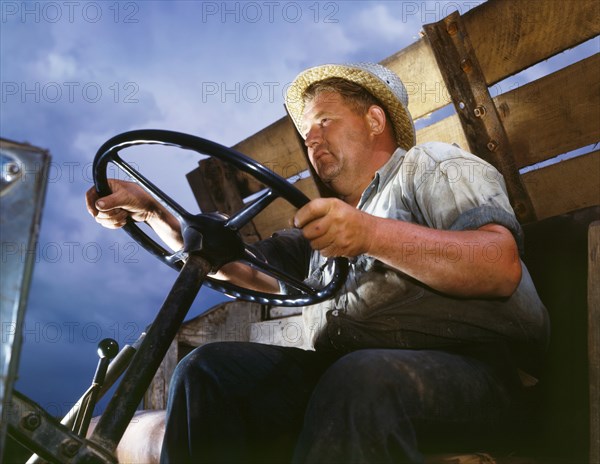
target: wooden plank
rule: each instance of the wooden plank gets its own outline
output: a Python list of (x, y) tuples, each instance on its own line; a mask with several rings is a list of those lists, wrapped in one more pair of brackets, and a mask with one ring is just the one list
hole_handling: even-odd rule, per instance
[[(530, 196), (535, 211), (540, 219), (600, 203), (600, 152), (596, 151), (585, 155), (540, 169), (527, 172), (521, 176), (525, 188)], [(257, 232), (263, 237), (268, 237), (274, 231), (291, 226), (289, 222), (295, 212), (295, 208), (286, 203), (280, 203), (278, 199), (254, 220)], [(456, 116), (452, 116), (436, 124), (434, 129), (426, 128), (419, 132), (424, 141), (428, 135), (435, 134), (433, 129), (445, 134), (447, 126), (458, 124)], [(310, 183), (312, 189), (314, 185), (310, 179), (304, 179), (298, 183), (304, 189), (303, 183)], [(316, 194), (316, 189), (311, 193), (305, 191), (312, 199)], [(456, 140), (446, 139), (447, 143), (452, 143)], [(440, 140), (437, 136), (431, 140)]]
[[(405, 85), (409, 96), (409, 110), (413, 118), (417, 119), (434, 111), (444, 106), (450, 102), (450, 96), (439, 70), (429, 44), (426, 40), (421, 39), (402, 50), (382, 60), (381, 63), (397, 73)], [(284, 177), (293, 175), (294, 166), (300, 166), (301, 170), (305, 170), (307, 165), (301, 147), (298, 143), (293, 124), (288, 117), (284, 117), (235, 145), (234, 148), (257, 160)], [(284, 155), (286, 160), (281, 160)]]
[[(253, 223), (259, 235), (263, 238), (269, 237), (275, 231), (291, 227), (291, 221), (297, 209), (285, 200), (281, 199), (277, 199), (262, 212), (254, 218)], [(305, 178), (293, 184), (306, 194), (311, 199), (319, 197), (318, 191), (312, 178)]]
[(305, 333), (303, 320), (301, 315), (295, 315), (276, 320), (264, 321), (251, 324), (250, 341), (252, 342), (283, 346), (288, 346), (306, 349), (310, 349), (311, 345), (309, 337)]
[(277, 306), (269, 308), (269, 319), (275, 319), (288, 317), (302, 314), (303, 308), (301, 307), (282, 307)]
[(590, 463), (600, 463), (600, 220), (591, 223), (588, 233), (588, 305), (588, 350), (590, 397)]
[[(494, 103), (498, 110), (512, 148), (518, 169), (532, 165), (578, 148), (596, 143), (600, 138), (600, 53), (590, 57), (529, 84), (494, 98)], [(471, 149), (468, 144), (457, 115), (453, 115), (417, 131), (417, 143), (434, 140), (457, 144), (467, 150)]]
[[(242, 173), (228, 170), (218, 161), (208, 159), (201, 162), (200, 167), (189, 173), (187, 177), (196, 198), (203, 212), (219, 211), (227, 214), (231, 214), (241, 209), (243, 205), (241, 194), (249, 195), (265, 188), (262, 184), (251, 180)], [(290, 226), (290, 221), (297, 209), (282, 199), (277, 199), (242, 229), (242, 237), (248, 243), (270, 236), (273, 232)], [(293, 185), (310, 198), (318, 198), (319, 194), (313, 178), (309, 177), (296, 181)]]
[(177, 343), (175, 339), (171, 344), (150, 385), (144, 396), (143, 403), (143, 409), (150, 410), (157, 410), (166, 409), (170, 380), (174, 371), (178, 361)]
[(250, 335), (251, 323), (260, 321), (262, 309), (260, 304), (241, 301), (232, 301), (220, 305), (197, 317), (184, 323), (180, 329), (177, 338), (177, 342), (195, 347), (208, 343), (218, 341), (249, 341)]
[(530, 171), (522, 175), (524, 185), (528, 192), (539, 220), (582, 208), (600, 204), (600, 149), (593, 152), (540, 169)]
[(545, 77), (505, 94), (500, 95), (494, 99), (512, 147), (517, 167), (524, 167), (575, 149), (595, 143), (600, 139), (600, 53), (590, 57)]
[(490, 85), (563, 51), (600, 34), (600, 3), (596, 0), (578, 0), (574, 1), (556, 0), (490, 0), (463, 15), (466, 27), (487, 82)]
[(437, 23), (424, 25), (424, 29), (426, 36), (430, 43), (446, 84), (451, 91), (452, 100), (472, 152), (476, 154), (497, 168), (504, 178), (508, 195), (518, 220), (522, 222), (530, 222), (536, 219), (529, 197), (523, 186), (514, 158), (512, 148), (491, 96), (462, 18), (458, 12), (455, 12)]
[(296, 130), (290, 118), (285, 118), (277, 121), (269, 126), (237, 144), (233, 148), (256, 160), (277, 174), (285, 178), (291, 177), (307, 169), (307, 162), (304, 156), (302, 148), (296, 136)]
[(409, 111), (415, 120), (428, 114), (444, 106), (450, 102), (450, 95), (441, 74), (430, 46), (427, 40), (421, 39), (400, 51), (384, 59), (380, 63), (395, 72), (400, 78), (406, 87), (409, 98)]
[(463, 149), (469, 151), (470, 149), (469, 145), (457, 115), (453, 114), (447, 118), (425, 127), (417, 131), (417, 144), (418, 144), (430, 141), (438, 141), (448, 143), (454, 143)]

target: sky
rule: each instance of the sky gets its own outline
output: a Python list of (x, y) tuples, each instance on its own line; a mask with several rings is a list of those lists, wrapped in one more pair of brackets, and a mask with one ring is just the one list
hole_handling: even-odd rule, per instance
[[(19, 375), (16, 387), (54, 415), (62, 416), (91, 382), (97, 364), (96, 345), (105, 337), (115, 338), (120, 344), (131, 343), (151, 321), (175, 280), (176, 273), (146, 253), (122, 231), (111, 231), (98, 226), (85, 209), (84, 194), (92, 185), (91, 164), (97, 149), (106, 139), (125, 131), (144, 128), (167, 129), (193, 134), (228, 146), (237, 143), (284, 116), (283, 91), (302, 69), (327, 62), (380, 61), (418, 40), (422, 24), (440, 20), (456, 9), (462, 14), (475, 7), (479, 1), (266, 1), (262, 2), (126, 1), (99, 1), (1, 2), (0, 78), (2, 87), (0, 121), (0, 137), (48, 149), (52, 155), (42, 223), (25, 321)], [(174, 150), (166, 158), (136, 157), (141, 170), (190, 212), (199, 212), (184, 177), (200, 160), (193, 152)], [(228, 298), (203, 287), (187, 318), (196, 316)], [(551, 64), (544, 64), (517, 77), (523, 82), (547, 72)], [(561, 65), (578, 57), (571, 54), (557, 58)], [(597, 49), (597, 40), (581, 53)]]

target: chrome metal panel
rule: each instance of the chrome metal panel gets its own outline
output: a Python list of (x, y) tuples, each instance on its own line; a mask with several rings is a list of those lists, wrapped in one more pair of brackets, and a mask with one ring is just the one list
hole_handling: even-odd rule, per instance
[[(0, 237), (1, 241), (0, 284), (0, 322), (1, 326), (0, 377), (0, 417), (4, 417), (10, 407), (13, 385), (17, 375), (22, 339), (22, 327), (34, 261), (34, 251), (37, 241), (50, 161), (50, 157), (47, 151), (28, 145), (20, 144), (1, 139), (0, 144)], [(0, 449), (4, 449), (7, 421), (0, 422)]]

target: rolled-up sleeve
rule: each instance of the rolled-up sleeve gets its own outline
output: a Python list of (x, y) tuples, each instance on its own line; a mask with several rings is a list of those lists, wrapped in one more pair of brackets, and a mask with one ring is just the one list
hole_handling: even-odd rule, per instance
[[(309, 242), (303, 237), (300, 229), (287, 229), (274, 233), (271, 237), (251, 245), (251, 250), (270, 264), (279, 269), (300, 280), (304, 280), (307, 276), (308, 272), (311, 254), (311, 250)], [(279, 282), (281, 292), (287, 294), (293, 292), (283, 282)]]
[(432, 228), (450, 230), (474, 230), (491, 223), (502, 225), (512, 232), (521, 253), (523, 244), (522, 231), (509, 201), (503, 177), (493, 166), (481, 159), (453, 145), (436, 142), (416, 146), (406, 154), (401, 171), (404, 187), (403, 200), (418, 221)]

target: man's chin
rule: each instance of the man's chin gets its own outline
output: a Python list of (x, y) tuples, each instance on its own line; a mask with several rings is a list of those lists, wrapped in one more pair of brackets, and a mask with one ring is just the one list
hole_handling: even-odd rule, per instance
[(316, 167), (316, 172), (319, 177), (323, 183), (328, 184), (332, 182), (339, 173), (336, 165), (330, 164), (324, 164)]

